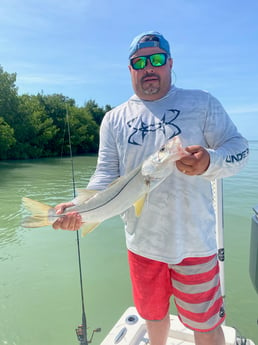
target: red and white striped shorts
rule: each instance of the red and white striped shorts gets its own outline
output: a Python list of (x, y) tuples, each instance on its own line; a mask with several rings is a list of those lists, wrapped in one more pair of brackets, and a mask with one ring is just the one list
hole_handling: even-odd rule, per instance
[(179, 264), (171, 265), (161, 262), (148, 259), (128, 251), (129, 264), (133, 290), (134, 303), (140, 315), (147, 320), (161, 320), (165, 317), (169, 310), (170, 302), (170, 297), (173, 295), (179, 318), (185, 326), (195, 331), (206, 332), (213, 330), (224, 321), (225, 315), (221, 293), (219, 273), (219, 266), (216, 255), (199, 258), (186, 258)]

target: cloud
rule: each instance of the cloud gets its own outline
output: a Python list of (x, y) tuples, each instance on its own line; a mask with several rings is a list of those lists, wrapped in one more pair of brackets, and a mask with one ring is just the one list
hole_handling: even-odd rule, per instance
[(242, 115), (247, 113), (249, 114), (254, 113), (258, 114), (258, 104), (250, 104), (244, 105), (246, 104), (241, 104), (241, 106), (238, 106), (228, 107), (227, 110), (230, 114), (238, 115)]
[(17, 83), (21, 85), (31, 86), (36, 84), (51, 85), (55, 85), (74, 84), (84, 84), (86, 79), (82, 77), (78, 77), (74, 75), (51, 74), (41, 74), (43, 75), (37, 74), (29, 74), (25, 75), (17, 76)]

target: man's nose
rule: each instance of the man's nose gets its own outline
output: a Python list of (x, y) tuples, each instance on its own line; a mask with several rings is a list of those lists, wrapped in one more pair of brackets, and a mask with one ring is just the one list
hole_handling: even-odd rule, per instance
[(146, 65), (144, 68), (144, 71), (149, 72), (151, 71), (153, 73), (154, 70), (152, 65), (148, 57)]

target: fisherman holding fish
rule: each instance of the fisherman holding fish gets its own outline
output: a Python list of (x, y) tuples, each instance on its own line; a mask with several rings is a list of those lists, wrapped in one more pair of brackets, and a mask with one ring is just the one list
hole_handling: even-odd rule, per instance
[[(178, 88), (172, 84), (171, 74), (173, 63), (169, 43), (159, 32), (149, 31), (136, 36), (129, 47), (129, 69), (135, 94), (126, 102), (109, 111), (101, 123), (99, 152), (96, 170), (86, 189), (103, 190), (118, 177), (126, 175), (142, 164), (145, 159), (158, 150), (170, 139), (179, 136), (186, 153), (175, 163), (176, 167), (148, 196), (148, 201), (144, 204), (140, 214), (136, 215), (133, 206), (121, 215), (125, 224), (126, 239), (134, 300), (138, 312), (145, 319), (151, 345), (165, 345), (170, 327), (169, 312), (170, 298), (173, 294), (180, 320), (186, 326), (194, 331), (196, 345), (224, 345), (225, 341), (221, 325), (225, 318), (220, 286), (215, 229), (215, 215), (212, 200), (211, 180), (227, 177), (237, 173), (245, 165), (248, 155), (248, 143), (241, 135), (218, 100), (208, 93), (200, 90), (189, 90)], [(78, 212), (68, 212), (66, 216), (59, 218), (53, 225), (53, 229), (78, 230), (84, 221)], [(55, 209), (58, 215), (76, 203), (75, 201), (57, 205)]]

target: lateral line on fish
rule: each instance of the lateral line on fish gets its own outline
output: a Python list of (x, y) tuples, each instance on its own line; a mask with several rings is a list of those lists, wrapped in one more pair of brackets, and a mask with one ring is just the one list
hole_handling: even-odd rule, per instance
[(141, 168), (140, 166), (138, 170), (136, 167), (136, 172), (124, 185), (115, 195), (104, 203), (100, 204), (93, 208), (87, 209), (89, 210), (81, 211), (80, 214), (84, 214), (96, 210), (94, 209), (98, 209), (104, 206), (108, 203), (116, 198), (126, 187), (137, 175), (141, 170)]

